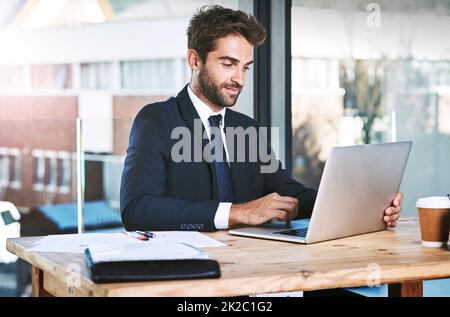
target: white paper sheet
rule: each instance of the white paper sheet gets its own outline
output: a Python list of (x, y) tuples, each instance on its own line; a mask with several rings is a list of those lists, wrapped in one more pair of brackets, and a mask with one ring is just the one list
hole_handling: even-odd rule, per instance
[(37, 241), (34, 246), (28, 249), (28, 251), (35, 252), (52, 252), (75, 253), (83, 253), (85, 248), (98, 245), (103, 246), (113, 246), (117, 248), (122, 244), (142, 246), (152, 241), (165, 242), (169, 242), (178, 241), (198, 248), (213, 247), (221, 247), (226, 245), (218, 241), (198, 232), (160, 231), (162, 232), (155, 232), (155, 238), (146, 241), (142, 241), (121, 233), (99, 233), (75, 234), (53, 235), (47, 236)]
[(202, 248), (213, 247), (222, 247), (227, 245), (214, 239), (199, 232), (193, 231), (154, 231), (155, 238), (153, 239), (160, 241), (177, 241), (185, 243), (193, 246)]
[(34, 246), (27, 250), (29, 251), (38, 252), (53, 252), (76, 253), (83, 253), (85, 248), (92, 245), (119, 245), (124, 243), (137, 244), (145, 243), (145, 241), (141, 241), (126, 235), (123, 233), (89, 233), (85, 234), (74, 234), (52, 235), (47, 236), (37, 241)]
[(153, 260), (170, 260), (193, 259), (207, 259), (209, 258), (208, 254), (199, 249), (183, 243), (175, 242), (169, 242), (152, 240), (144, 244), (122, 244), (118, 247), (111, 245), (97, 245), (88, 247), (93, 263), (104, 262), (130, 261)]

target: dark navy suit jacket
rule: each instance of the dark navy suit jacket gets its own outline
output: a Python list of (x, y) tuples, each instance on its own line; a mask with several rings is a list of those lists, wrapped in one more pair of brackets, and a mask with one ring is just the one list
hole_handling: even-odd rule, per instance
[[(186, 86), (178, 95), (163, 102), (146, 105), (137, 115), (132, 126), (127, 154), (121, 182), (120, 199), (122, 220), (126, 230), (184, 230), (215, 231), (214, 219), (219, 203), (213, 165), (203, 159), (197, 162), (176, 162), (171, 157), (172, 146), (180, 140), (171, 138), (172, 130), (177, 127), (186, 127), (190, 132), (194, 132), (194, 119), (200, 119), (189, 97)], [(266, 165), (259, 156), (256, 161), (248, 162), (250, 157), (249, 143), (245, 142), (246, 163), (238, 161), (236, 152), (230, 162), (232, 178), (235, 190), (235, 203), (241, 203), (260, 198), (274, 191), (281, 195), (294, 197), (299, 200), (299, 218), (310, 217), (316, 196), (316, 191), (308, 188), (292, 179), (282, 167), (280, 162), (276, 161), (276, 171), (272, 173), (261, 173), (261, 166)], [(258, 123), (252, 118), (227, 108), (225, 116), (225, 127), (259, 128)], [(192, 158), (195, 151), (209, 143), (206, 137), (192, 133), (191, 149)], [(230, 152), (230, 145), (227, 134), (227, 147)]]

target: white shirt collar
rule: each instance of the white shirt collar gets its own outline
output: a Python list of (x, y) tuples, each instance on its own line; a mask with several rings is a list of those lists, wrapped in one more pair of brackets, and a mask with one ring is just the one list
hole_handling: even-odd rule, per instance
[(222, 127), (220, 128), (223, 128), (225, 120), (226, 107), (225, 107), (221, 110), (217, 112), (215, 112), (196, 95), (195, 94), (192, 90), (189, 84), (188, 86), (188, 93), (191, 100), (203, 124), (207, 130), (208, 133), (209, 131), (209, 127), (210, 127), (208, 119), (211, 115), (216, 115), (221, 114), (222, 116)]

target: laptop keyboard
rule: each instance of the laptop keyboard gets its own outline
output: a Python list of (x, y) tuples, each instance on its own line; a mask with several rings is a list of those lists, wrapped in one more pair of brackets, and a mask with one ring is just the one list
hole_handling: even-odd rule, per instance
[(274, 234), (285, 235), (294, 236), (304, 238), (306, 238), (308, 227), (304, 227), (304, 228), (293, 229), (285, 230), (277, 232), (274, 232)]

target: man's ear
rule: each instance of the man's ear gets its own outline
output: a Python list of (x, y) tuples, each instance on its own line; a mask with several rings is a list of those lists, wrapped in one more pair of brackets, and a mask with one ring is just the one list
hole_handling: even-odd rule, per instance
[(186, 58), (189, 66), (193, 72), (199, 70), (202, 63), (200, 57), (197, 52), (193, 49), (189, 49), (187, 52)]

